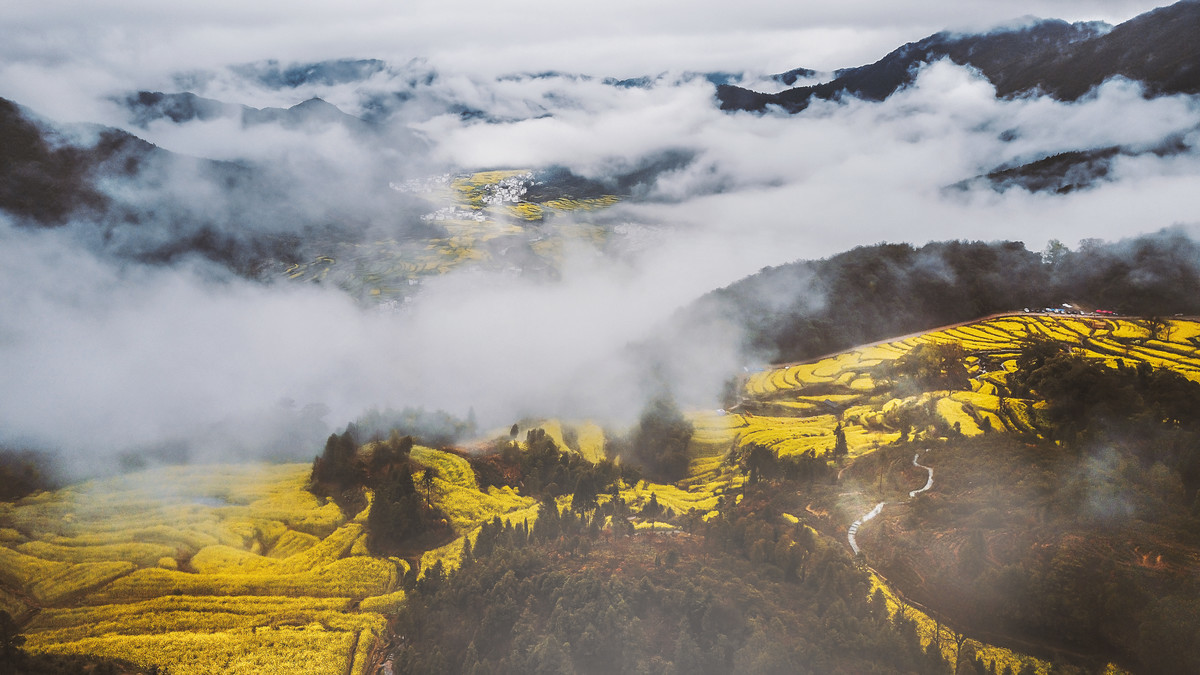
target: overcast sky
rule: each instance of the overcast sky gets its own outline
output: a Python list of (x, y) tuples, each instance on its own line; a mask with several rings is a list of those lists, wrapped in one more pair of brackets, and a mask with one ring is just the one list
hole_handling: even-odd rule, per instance
[[(1018, 240), (1037, 251), (1052, 237), (1072, 245), (1084, 238), (1116, 239), (1195, 222), (1200, 153), (1122, 155), (1104, 183), (1065, 195), (945, 187), (994, 169), (1068, 151), (1119, 145), (1140, 152), (1171, 139), (1200, 147), (1200, 107), (1192, 96), (1145, 99), (1136, 84), (1114, 80), (1077, 104), (1038, 98), (1002, 100), (980, 75), (945, 62), (923, 68), (915, 84), (883, 102), (820, 101), (800, 115), (723, 113), (708, 82), (678, 76), (687, 71), (778, 72), (801, 66), (827, 70), (873, 62), (896, 47), (943, 29), (979, 30), (1033, 16), (1118, 23), (1155, 6), (1151, 2), (1079, 0), (868, 2), (455, 2), (270, 2), (109, 2), (0, 3), (0, 94), (56, 121), (115, 124), (174, 152), (214, 159), (252, 161), (275, 172), (294, 206), (363, 221), (388, 208), (386, 183), (440, 168), (565, 166), (600, 179), (669, 153), (684, 153), (692, 162), (657, 177), (648, 200), (617, 206), (610, 217), (648, 235), (633, 253), (617, 261), (592, 249), (571, 252), (555, 284), (481, 274), (430, 279), (415, 306), (400, 316), (365, 310), (337, 289), (229, 279), (197, 262), (141, 269), (107, 255), (94, 222), (40, 232), (0, 219), (0, 393), (0, 439), (79, 451), (147, 444), (225, 426), (256, 427), (271, 414), (290, 429), (296, 420), (279, 411), (280, 400), (329, 406), (325, 422), (336, 428), (370, 406), (420, 405), (464, 414), (473, 406), (483, 421), (507, 425), (522, 415), (628, 415), (637, 404), (635, 365), (618, 356), (627, 345), (660, 329), (665, 318), (703, 294), (773, 264), (816, 258), (879, 241)], [(364, 96), (408, 87), (408, 75), (434, 69), (440, 77), (417, 88), (392, 120), (395, 147), (377, 138), (364, 142), (340, 127), (244, 126), (237, 120), (135, 126), (112, 98), (140, 89), (178, 91), (177, 73), (208, 70), (196, 93), (253, 106), (289, 106), (318, 95), (352, 114), (364, 114)], [(343, 57), (384, 59), (396, 68), (370, 81), (335, 88), (266, 89), (223, 67), (274, 58), (285, 64)], [(737, 334), (715, 325), (703, 350), (679, 356), (691, 403), (712, 404), (723, 378), (741, 366)], [(190, 172), (155, 177), (153, 189), (187, 208), (247, 214), (253, 206), (204, 189)], [(495, 79), (497, 74), (550, 70), (613, 78), (670, 73), (653, 87), (625, 89), (573, 78)], [(171, 235), (175, 223), (147, 223), (104, 233), (116, 242)], [(487, 123), (452, 112), (479, 109), (502, 123)], [(412, 133), (429, 141), (429, 153), (412, 152)], [(233, 218), (238, 228), (263, 227), (252, 218)]]
[(118, 77), (147, 76), (166, 71), (272, 58), (286, 61), (338, 58), (379, 58), (402, 62), (412, 58), (429, 58), (442, 67), (481, 73), (556, 69), (619, 77), (658, 73), (667, 69), (780, 71), (802, 66), (826, 70), (873, 61), (896, 46), (944, 29), (981, 29), (1027, 16), (1118, 22), (1157, 6), (1153, 0), (928, 0), (831, 2), (758, 0), (727, 2), (670, 0), (590, 2), (563, 2), (559, 0), (468, 1), (420, 0), (297, 1), (189, 0), (47, 0), (0, 3), (0, 23), (6, 35), (0, 50), (2, 63), (60, 64), (73, 60)]

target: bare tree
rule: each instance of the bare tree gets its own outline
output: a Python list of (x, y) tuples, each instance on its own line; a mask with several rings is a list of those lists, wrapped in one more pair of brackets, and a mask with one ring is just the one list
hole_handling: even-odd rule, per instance
[(955, 656), (954, 671), (956, 675), (959, 670), (959, 664), (962, 658), (962, 649), (967, 638), (961, 631), (951, 629), (951, 634), (956, 647)]

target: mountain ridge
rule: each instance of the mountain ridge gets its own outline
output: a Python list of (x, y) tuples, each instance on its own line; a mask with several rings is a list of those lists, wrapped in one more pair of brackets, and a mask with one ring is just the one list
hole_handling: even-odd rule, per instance
[(881, 100), (914, 81), (917, 66), (946, 58), (959, 65), (975, 68), (995, 86), (998, 97), (1042, 94), (1068, 101), (1078, 100), (1106, 80), (1118, 76), (1141, 82), (1150, 96), (1200, 92), (1200, 46), (1192, 38), (1200, 29), (1200, 1), (1182, 0), (1176, 4), (1147, 12), (1108, 30), (1105, 25), (1092, 22), (1069, 23), (1056, 19), (1042, 20), (1030, 25), (971, 35), (942, 32), (898, 48), (872, 64), (836, 71), (834, 79), (820, 84), (794, 88), (770, 95), (730, 85), (718, 85), (716, 98), (722, 110), (762, 112), (773, 105), (788, 113), (801, 112), (814, 100), (831, 100), (846, 94), (869, 100)]

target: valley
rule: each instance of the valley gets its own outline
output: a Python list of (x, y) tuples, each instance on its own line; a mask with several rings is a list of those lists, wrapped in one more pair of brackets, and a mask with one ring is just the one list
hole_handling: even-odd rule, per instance
[(406, 675), (419, 673), (601, 675), (1190, 675), (1200, 672), (1200, 160), (1200, 0), (880, 4), (529, 3), (240, 5), (186, 0), (153, 9), (70, 1), (0, 5), (0, 386), (0, 675)]

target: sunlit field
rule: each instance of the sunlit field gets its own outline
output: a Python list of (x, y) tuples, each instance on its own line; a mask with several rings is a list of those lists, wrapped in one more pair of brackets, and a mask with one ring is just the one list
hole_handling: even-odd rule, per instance
[[(0, 559), (4, 609), (26, 623), (29, 651), (91, 655), (123, 659), (147, 667), (166, 667), (170, 673), (365, 672), (371, 648), (385, 626), (384, 614), (404, 600), (400, 582), (410, 566), (405, 560), (368, 555), (363, 528), (367, 511), (348, 521), (335, 504), (322, 502), (307, 491), (309, 464), (193, 466), (161, 469), (87, 483), (0, 506), (4, 527)], [(437, 469), (432, 497), (450, 517), (456, 532), (467, 534), (492, 517), (511, 512), (533, 514), (535, 502), (508, 489), (477, 490), (470, 467), (459, 456), (418, 447), (413, 454), (423, 464)]]
[[(1184, 319), (1154, 321), (1083, 316), (1052, 316), (1017, 313), (862, 347), (809, 362), (777, 366), (750, 374), (744, 381), (741, 405), (730, 413), (726, 438), (737, 446), (755, 443), (768, 446), (783, 456), (811, 450), (818, 454), (835, 446), (835, 425), (842, 423), (850, 456), (862, 455), (898, 439), (904, 430), (902, 421), (926, 413), (942, 423), (912, 430), (919, 437), (971, 436), (998, 431), (1035, 432), (1035, 402), (1015, 397), (1007, 382), (1023, 343), (1033, 337), (1057, 341), (1078, 354), (1103, 360), (1110, 366), (1146, 364), (1175, 371), (1200, 382), (1200, 323)], [(888, 379), (888, 366), (921, 344), (961, 344), (969, 377), (969, 390), (906, 392)], [(705, 439), (720, 432), (706, 431)]]

